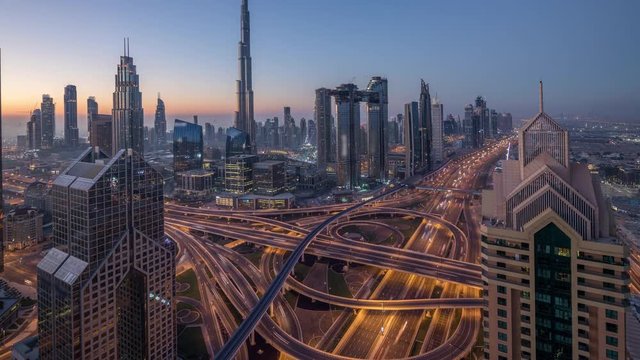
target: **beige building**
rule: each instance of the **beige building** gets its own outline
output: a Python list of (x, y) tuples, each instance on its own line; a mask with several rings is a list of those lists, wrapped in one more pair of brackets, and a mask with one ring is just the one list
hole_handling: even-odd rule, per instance
[(10, 211), (5, 218), (4, 237), (5, 248), (9, 250), (20, 250), (43, 241), (43, 214), (34, 208), (28, 207), (20, 207)]
[(504, 160), (502, 171), (494, 174), (494, 189), (483, 191), (482, 258), (485, 304), (483, 321), (486, 359), (496, 360), (519, 359), (625, 359), (625, 316), (629, 301), (628, 249), (613, 234), (613, 224), (608, 206), (601, 193), (598, 179), (592, 176), (585, 165), (569, 162), (569, 133), (543, 111), (542, 82), (540, 88), (540, 112), (523, 126), (519, 133), (518, 160)]

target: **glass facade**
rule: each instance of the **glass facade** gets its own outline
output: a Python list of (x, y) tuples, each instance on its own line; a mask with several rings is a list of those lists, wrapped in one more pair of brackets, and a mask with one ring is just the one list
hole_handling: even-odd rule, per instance
[(225, 158), (228, 159), (233, 156), (242, 155), (247, 155), (251, 154), (250, 138), (248, 133), (236, 128), (227, 128), (226, 137), (226, 152)]
[(536, 292), (535, 296), (536, 312), (535, 316), (536, 330), (536, 349), (538, 358), (562, 360), (567, 359), (572, 359), (572, 332), (571, 283), (571, 239), (558, 228), (553, 222), (534, 234), (535, 246), (535, 286)]
[(192, 170), (202, 169), (204, 145), (203, 140), (203, 131), (202, 126), (192, 123), (176, 119), (174, 124), (173, 139), (174, 173)]

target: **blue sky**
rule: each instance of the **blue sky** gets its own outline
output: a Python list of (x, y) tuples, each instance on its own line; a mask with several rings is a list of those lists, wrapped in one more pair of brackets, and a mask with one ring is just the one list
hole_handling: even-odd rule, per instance
[[(281, 114), (283, 105), (291, 105), (294, 117), (312, 117), (314, 89), (353, 81), (362, 88), (373, 74), (389, 78), (390, 115), (401, 111), (403, 103), (417, 99), (420, 78), (427, 80), (445, 106), (445, 112), (457, 114), (478, 95), (485, 96), (490, 107), (525, 118), (537, 109), (537, 80), (544, 79), (547, 112), (595, 113), (613, 120), (640, 120), (640, 29), (638, 1), (534, 1), (328, 0), (250, 0), (255, 101), (257, 120)], [(139, 70), (147, 122), (153, 117), (156, 93), (162, 93), (170, 118), (199, 114), (202, 120), (228, 126), (234, 111), (240, 0), (178, 1), (68, 1), (0, 0), (0, 45), (3, 50), (4, 111), (10, 119), (4, 126), (22, 128), (28, 113), (46, 92), (57, 100), (58, 124), (62, 122), (62, 88), (70, 83), (78, 86), (81, 133), (84, 129), (84, 101), (89, 94), (97, 97), (103, 113), (110, 111), (115, 69), (122, 48), (122, 37), (131, 38), (131, 53)]]

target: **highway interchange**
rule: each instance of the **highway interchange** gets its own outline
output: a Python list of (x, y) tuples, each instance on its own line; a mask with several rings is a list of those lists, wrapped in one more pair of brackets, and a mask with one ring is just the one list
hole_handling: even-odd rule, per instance
[[(505, 153), (507, 140), (451, 161), (436, 171), (408, 185), (394, 184), (365, 204), (332, 205), (277, 211), (242, 211), (196, 208), (167, 204), (165, 210), (167, 233), (178, 242), (182, 254), (187, 253), (198, 265), (198, 278), (205, 293), (211, 294), (205, 307), (219, 319), (216, 324), (205, 324), (212, 329), (205, 337), (217, 358), (247, 358), (247, 344), (252, 342), (254, 330), (281, 352), (292, 358), (313, 359), (386, 358), (442, 359), (466, 357), (474, 348), (480, 329), (480, 295), (479, 240), (473, 192), (467, 191), (449, 191), (445, 189), (473, 190), (482, 187), (497, 160)], [(375, 269), (378, 281), (364, 286), (351, 298), (323, 292), (305, 285), (291, 276), (291, 270), (303, 253), (319, 257), (342, 260), (347, 264), (362, 264)], [(385, 219), (420, 220), (417, 229), (397, 247), (351, 239), (337, 230), (346, 225)], [(304, 338), (296, 310), (283, 295), (292, 291), (317, 301), (338, 306), (342, 311), (322, 337), (313, 344)], [(221, 238), (254, 244), (263, 250), (257, 266), (232, 249), (209, 240)], [(233, 312), (246, 321), (240, 326), (234, 319)], [(229, 344), (235, 342), (239, 345), (232, 349)]]

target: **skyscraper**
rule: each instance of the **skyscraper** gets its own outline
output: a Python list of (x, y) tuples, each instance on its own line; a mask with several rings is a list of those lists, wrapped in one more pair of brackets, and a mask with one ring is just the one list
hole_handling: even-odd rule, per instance
[(416, 171), (422, 167), (423, 159), (423, 143), (421, 135), (421, 129), (418, 102), (412, 102), (404, 105), (404, 131), (405, 159), (405, 176), (408, 177), (412, 176)]
[(336, 159), (337, 184), (348, 189), (353, 189), (360, 185), (360, 163), (359, 150), (361, 145), (358, 140), (360, 133), (360, 105), (363, 95), (354, 84), (344, 84), (329, 92), (335, 97), (337, 120), (337, 127), (336, 146), (337, 150)]
[(31, 115), (30, 120), (27, 124), (27, 134), (28, 148), (33, 150), (36, 149), (40, 149), (42, 146), (42, 114), (40, 109), (34, 109)]
[(65, 145), (69, 147), (77, 147), (79, 139), (79, 134), (77, 120), (77, 90), (75, 85), (67, 85), (64, 90), (64, 133)]
[(236, 113), (235, 127), (247, 133), (251, 142), (250, 149), (255, 153), (257, 150), (255, 146), (255, 131), (254, 106), (252, 84), (252, 62), (250, 48), (250, 14), (248, 8), (248, 0), (242, 0), (241, 9), (241, 38), (238, 45), (239, 49), (239, 80), (237, 80), (237, 103), (238, 109)]
[(293, 137), (294, 139), (293, 133), (295, 124), (293, 123), (293, 119), (291, 115), (291, 107), (285, 106), (283, 110), (284, 116), (284, 138), (283, 147), (287, 149), (293, 148)]
[(129, 56), (129, 43), (127, 38), (125, 42), (124, 55), (120, 57), (120, 63), (117, 68), (117, 73), (115, 76), (115, 90), (113, 94), (113, 108), (112, 112), (113, 130), (113, 142), (112, 149), (115, 154), (121, 149), (132, 149), (142, 155), (144, 148), (144, 137), (143, 133), (144, 121), (142, 103), (142, 95), (139, 89), (139, 76), (136, 71), (136, 67), (133, 62), (133, 58)]
[(433, 163), (441, 163), (443, 160), (444, 145), (443, 132), (444, 116), (443, 105), (436, 97), (432, 102), (432, 123), (431, 140), (432, 159)]
[(427, 169), (431, 169), (432, 165), (432, 122), (431, 99), (429, 89), (429, 85), (425, 83), (425, 81), (421, 79), (421, 89), (419, 101), (420, 130), (421, 148), (422, 152), (420, 162), (421, 160), (420, 168), (426, 167)]
[(176, 173), (192, 170), (202, 169), (203, 158), (204, 150), (202, 126), (175, 118), (173, 136), (173, 149), (174, 171)]
[(245, 132), (236, 128), (230, 127), (232, 128), (227, 128), (226, 135), (225, 158), (229, 158), (233, 156), (242, 155), (250, 155), (252, 152), (250, 146), (251, 142), (250, 140), (250, 136)]
[(89, 134), (89, 142), (91, 142), (91, 135), (92, 129), (91, 129), (93, 117), (99, 113), (99, 107), (97, 102), (96, 101), (94, 96), (90, 96), (87, 100), (87, 130)]
[(42, 95), (41, 112), (41, 141), (41, 147), (46, 149), (50, 149), (53, 147), (55, 134), (55, 105), (52, 98), (47, 94)]
[(371, 93), (368, 98), (366, 103), (368, 122), (367, 126), (368, 144), (367, 157), (368, 155), (369, 177), (381, 180), (386, 180), (386, 163), (388, 148), (388, 136), (387, 132), (388, 112), (388, 83), (386, 78), (375, 76), (368, 82), (367, 91)]
[(482, 113), (475, 110), (473, 104), (469, 104), (464, 107), (465, 112), (465, 116), (463, 120), (464, 146), (470, 148), (479, 148), (483, 146), (483, 139), (482, 135), (484, 131), (482, 128), (482, 119), (480, 113)]
[(308, 140), (307, 137), (307, 123), (305, 118), (301, 118), (300, 123), (300, 136), (299, 145), (303, 145)]
[(602, 194), (599, 180), (591, 174), (586, 164), (569, 162), (569, 133), (544, 112), (540, 82), (540, 111), (520, 129), (518, 160), (503, 160), (503, 170), (494, 174), (494, 189), (483, 191), (482, 256), (482, 262), (485, 300), (484, 325), (485, 359), (626, 359), (625, 315), (629, 299), (628, 248), (614, 236), (609, 207)]
[(315, 98), (314, 115), (317, 128), (317, 166), (318, 170), (323, 172), (326, 171), (327, 163), (333, 162), (335, 158), (335, 155), (332, 151), (332, 127), (331, 104), (331, 94), (329, 89), (324, 88), (320, 88), (315, 90)]
[(308, 136), (307, 134), (308, 141), (311, 145), (316, 146), (317, 146), (317, 127), (315, 121), (311, 118), (308, 122)]
[(90, 143), (93, 147), (97, 147), (107, 154), (113, 154), (112, 143), (112, 132), (113, 128), (112, 119), (112, 115), (108, 114), (96, 114), (92, 115), (90, 139)]
[(54, 246), (37, 266), (38, 278), (38, 319), (40, 356), (42, 360), (57, 359), (176, 359), (175, 261), (176, 245), (164, 236), (163, 207), (163, 179), (160, 173), (146, 163), (140, 154), (130, 149), (121, 149), (111, 158), (102, 152), (89, 148), (55, 179), (51, 193), (53, 198)]
[(157, 104), (155, 114), (154, 126), (155, 134), (156, 144), (161, 145), (166, 143), (167, 124), (166, 121), (165, 106), (164, 102), (158, 94)]

